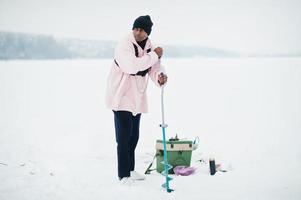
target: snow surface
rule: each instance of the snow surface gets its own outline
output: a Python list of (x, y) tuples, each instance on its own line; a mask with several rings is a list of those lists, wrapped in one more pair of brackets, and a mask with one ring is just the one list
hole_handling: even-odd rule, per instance
[[(106, 78), (111, 66), (112, 60), (0, 61), (0, 200), (34, 200), (121, 199), (125, 200), (144, 199), (227, 199), (231, 200), (258, 199), (301, 199), (301, 148), (301, 58), (194, 58), (190, 59), (163, 59), (169, 77), (165, 92), (165, 117), (169, 126), (166, 130), (168, 138), (177, 134), (181, 138), (194, 139), (197, 135), (200, 139), (199, 148), (193, 152), (191, 165), (197, 167), (197, 173), (187, 177), (179, 176), (169, 183), (175, 191), (167, 194), (161, 187), (165, 179), (155, 171), (145, 181), (137, 182), (132, 186), (121, 186), (117, 178), (116, 149), (112, 112), (104, 107), (104, 97)], [(143, 173), (155, 154), (155, 141), (161, 137), (160, 121), (160, 90), (150, 81), (148, 89), (149, 113), (142, 115), (140, 140), (136, 152), (136, 170)], [(227, 172), (218, 172), (215, 176), (210, 176), (208, 163), (197, 162), (202, 158), (207, 162), (209, 157), (214, 157)]]

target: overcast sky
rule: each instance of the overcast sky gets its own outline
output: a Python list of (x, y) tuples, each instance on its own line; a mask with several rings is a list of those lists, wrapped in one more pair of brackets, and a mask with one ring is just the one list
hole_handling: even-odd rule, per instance
[(241, 52), (274, 53), (301, 52), (301, 1), (295, 0), (180, 0), (119, 0), (5, 0), (0, 0), (0, 31), (12, 31), (49, 34), (58, 37), (113, 40), (117, 41), (131, 30), (134, 19), (141, 15), (149, 14), (154, 22), (153, 30), (149, 38), (159, 44), (194, 44), (204, 46), (222, 48)]

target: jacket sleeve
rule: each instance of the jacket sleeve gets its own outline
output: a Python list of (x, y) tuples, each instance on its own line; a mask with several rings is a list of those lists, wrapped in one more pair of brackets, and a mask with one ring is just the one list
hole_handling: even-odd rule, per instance
[(153, 51), (150, 52), (141, 57), (136, 57), (135, 55), (135, 51), (132, 43), (128, 41), (124, 42), (122, 42), (118, 45), (117, 46), (115, 52), (115, 58), (119, 66), (123, 72), (130, 74), (136, 74), (137, 72), (145, 70), (154, 65), (159, 61), (157, 54)]
[(162, 73), (166, 74), (164, 66), (161, 65), (160, 61), (158, 62), (154, 65), (151, 68), (149, 72), (150, 77), (155, 84), (159, 87), (161, 87), (159, 83), (158, 82), (158, 76), (161, 72)]

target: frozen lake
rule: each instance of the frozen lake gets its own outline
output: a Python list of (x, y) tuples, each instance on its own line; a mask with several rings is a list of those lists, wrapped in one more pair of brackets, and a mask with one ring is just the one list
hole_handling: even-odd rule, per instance
[[(193, 152), (192, 165), (198, 168), (197, 174), (187, 177), (175, 177), (171, 184), (176, 191), (171, 194), (166, 194), (159, 188), (164, 179), (157, 173), (148, 176), (146, 181), (130, 188), (120, 188), (117, 181), (116, 156), (116, 148), (112, 112), (104, 107), (104, 99), (106, 79), (113, 60), (92, 60), (0, 61), (0, 200), (20, 199), (121, 199), (141, 199), (141, 195), (148, 193), (145, 199), (214, 199), (300, 199), (301, 176), (298, 172), (301, 166), (301, 57), (287, 58), (211, 58), (167, 59), (163, 60), (169, 79), (165, 91), (165, 107), (167, 127), (167, 138), (177, 135), (181, 138), (194, 139), (197, 135), (200, 139), (199, 148)], [(160, 90), (150, 81), (147, 91), (149, 100), (149, 113), (142, 115), (140, 139), (137, 149), (137, 170), (143, 173), (151, 160), (155, 150), (155, 140), (161, 138), (160, 119)], [(207, 165), (195, 162), (200, 159), (207, 159), (211, 155), (229, 171), (210, 176)]]

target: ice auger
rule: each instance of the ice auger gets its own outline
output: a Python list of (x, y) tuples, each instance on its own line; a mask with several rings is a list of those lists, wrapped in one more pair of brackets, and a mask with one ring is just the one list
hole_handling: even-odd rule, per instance
[(167, 124), (165, 124), (164, 115), (164, 103), (163, 98), (164, 90), (164, 86), (162, 86), (161, 91), (161, 106), (162, 120), (162, 124), (160, 124), (160, 126), (162, 129), (163, 144), (164, 152), (164, 160), (162, 162), (163, 166), (164, 164), (164, 169), (161, 174), (164, 176), (165, 176), (165, 183), (162, 184), (162, 187), (166, 189), (166, 191), (170, 193), (171, 192), (174, 190), (169, 187), (169, 183), (172, 179), (172, 178), (168, 176), (168, 172), (171, 168), (172, 170), (172, 166), (168, 164), (167, 157), (166, 145), (165, 128), (167, 128)]

